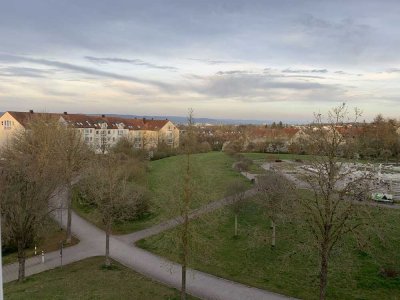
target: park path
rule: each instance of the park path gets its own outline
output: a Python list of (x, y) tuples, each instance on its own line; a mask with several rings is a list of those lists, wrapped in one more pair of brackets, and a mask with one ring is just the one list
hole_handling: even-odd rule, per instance
[[(113, 259), (130, 268), (154, 280), (179, 289), (181, 284), (181, 266), (135, 246), (134, 242), (169, 229), (180, 224), (181, 220), (177, 218), (154, 226), (150, 228), (127, 235), (110, 237), (110, 254)], [(187, 286), (188, 293), (202, 299), (225, 300), (276, 300), (289, 299), (288, 297), (278, 294), (251, 287), (192, 269), (188, 269)], [(105, 249), (105, 233), (73, 212), (72, 217), (72, 233), (80, 240), (80, 244), (63, 249), (63, 265), (91, 257), (104, 255)], [(58, 250), (45, 255), (45, 263), (41, 263), (40, 255), (27, 260), (26, 271), (27, 276), (55, 268), (60, 266), (60, 254)], [(200, 214), (212, 211), (232, 202), (230, 197), (208, 204), (192, 212), (191, 217), (194, 218)], [(5, 265), (3, 271), (3, 282), (9, 282), (17, 279), (18, 271), (18, 264)], [(54, 214), (54, 218), (66, 228), (66, 212), (64, 208), (61, 213)], [(252, 189), (247, 192), (247, 196), (255, 195), (256, 190)], [(58, 197), (58, 201), (64, 201), (66, 195), (62, 194)]]

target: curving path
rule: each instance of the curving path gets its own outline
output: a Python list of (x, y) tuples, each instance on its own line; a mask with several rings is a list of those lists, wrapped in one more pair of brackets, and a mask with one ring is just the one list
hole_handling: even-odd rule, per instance
[[(135, 246), (134, 242), (169, 229), (180, 224), (181, 220), (177, 218), (125, 236), (110, 236), (110, 254), (113, 259), (148, 277), (165, 284), (179, 289), (181, 282), (181, 266)], [(202, 299), (241, 300), (251, 299), (280, 300), (289, 298), (282, 295), (251, 287), (189, 268), (187, 279), (187, 292)], [(89, 257), (105, 255), (105, 233), (73, 212), (72, 231), (75, 236), (79, 238), (81, 242), (77, 245), (64, 249), (63, 264), (75, 262)], [(35, 257), (27, 260), (26, 271), (27, 276), (60, 266), (60, 259), (59, 252), (55, 251), (45, 255), (45, 263), (41, 264), (40, 257)], [(192, 212), (191, 217), (195, 218), (201, 214), (214, 210), (232, 202), (230, 197), (212, 203)], [(18, 264), (12, 264), (4, 267), (3, 272), (3, 282), (16, 281), (18, 272)], [(66, 227), (66, 210), (63, 209), (62, 226)], [(247, 191), (247, 197), (256, 194), (255, 188)], [(61, 202), (65, 197), (64, 193), (56, 199)], [(54, 218), (60, 223), (59, 214), (55, 214)]]

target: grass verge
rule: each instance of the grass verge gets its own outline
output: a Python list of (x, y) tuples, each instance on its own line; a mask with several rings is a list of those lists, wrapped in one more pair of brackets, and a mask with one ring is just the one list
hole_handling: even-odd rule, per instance
[[(73, 237), (70, 244), (65, 244), (66, 234), (65, 230), (61, 229), (54, 221), (51, 221), (51, 224), (42, 238), (39, 239), (36, 245), (37, 247), (37, 255), (40, 255), (43, 250), (45, 253), (55, 251), (60, 249), (60, 244), (62, 240), (64, 243), (63, 248), (75, 245), (80, 242), (77, 238)], [(2, 259), (3, 265), (18, 262), (18, 256), (16, 251), (11, 252), (6, 252), (2, 254)], [(29, 258), (35, 256), (35, 251), (34, 245), (26, 250), (26, 257)]]
[[(146, 278), (139, 274), (116, 262), (113, 262), (113, 268), (108, 269), (101, 267), (104, 261), (104, 257), (94, 257), (59, 268), (51, 270), (29, 277), (21, 284), (14, 282), (5, 284), (4, 289), (6, 299), (40, 299), (44, 300), (51, 299), (78, 299), (82, 300), (87, 299), (97, 299), (101, 300), (110, 299), (141, 299), (168, 300), (179, 299), (179, 293), (178, 291)], [(195, 299), (192, 296), (188, 299)]]

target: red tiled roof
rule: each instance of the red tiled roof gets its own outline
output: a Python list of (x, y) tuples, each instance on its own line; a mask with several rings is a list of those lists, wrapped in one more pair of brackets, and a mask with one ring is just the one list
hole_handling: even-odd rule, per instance
[(147, 130), (158, 130), (165, 126), (169, 121), (170, 120), (150, 120), (144, 119), (144, 124)]
[(159, 130), (170, 120), (158, 120), (136, 119), (123, 118), (111, 116), (99, 116), (72, 114), (63, 115), (61, 115), (67, 122), (71, 122), (73, 126), (85, 128), (93, 128), (100, 127), (100, 123), (106, 123), (108, 129), (117, 129), (119, 124), (123, 124), (123, 128), (131, 130)]
[(159, 130), (169, 122), (169, 120), (159, 120), (137, 119), (122, 118), (118, 117), (101, 115), (101, 116), (94, 115), (74, 114), (43, 113), (23, 112), (9, 112), (19, 123), (25, 127), (33, 117), (44, 115), (47, 116), (53, 116), (57, 118), (62, 117), (66, 122), (72, 126), (80, 128), (101, 128), (100, 124), (107, 123), (107, 129), (118, 129), (118, 124), (123, 124), (123, 128), (131, 130), (150, 130), (155, 131)]
[(38, 113), (26, 112), (22, 112), (8, 111), (9, 114), (15, 119), (23, 126), (26, 127), (27, 125), (32, 119), (33, 118), (41, 116), (51, 117), (55, 117), (55, 118), (59, 117), (59, 114), (51, 113)]

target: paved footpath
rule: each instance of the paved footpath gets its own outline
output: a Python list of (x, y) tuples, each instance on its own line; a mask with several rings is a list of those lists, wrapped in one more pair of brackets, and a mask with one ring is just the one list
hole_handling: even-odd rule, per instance
[[(179, 289), (181, 284), (181, 266), (137, 247), (133, 243), (138, 240), (161, 232), (176, 226), (181, 222), (178, 218), (132, 234), (110, 237), (110, 254), (113, 259), (154, 280)], [(187, 292), (202, 299), (225, 300), (254, 300), (258, 299), (273, 300), (290, 299), (284, 296), (263, 290), (246, 286), (238, 283), (195, 270), (189, 268), (187, 279)], [(101, 230), (77, 215), (72, 213), (72, 232), (80, 240), (80, 244), (63, 249), (63, 264), (75, 262), (89, 257), (105, 255), (105, 233)], [(28, 259), (26, 265), (26, 272), (27, 276), (60, 266), (60, 260), (59, 251), (45, 254), (45, 264), (41, 263), (40, 258), (36, 257)], [(203, 213), (211, 211), (228, 204), (232, 201), (230, 197), (211, 203), (192, 213), (193, 218)], [(3, 272), (3, 278), (5, 282), (16, 280), (18, 272), (18, 264), (12, 264), (4, 267)], [(62, 219), (64, 228), (66, 225), (66, 212), (64, 209)], [(255, 190), (249, 190), (247, 196), (255, 195)], [(55, 219), (60, 222), (59, 218), (56, 214)], [(59, 196), (60, 202), (64, 196)]]

